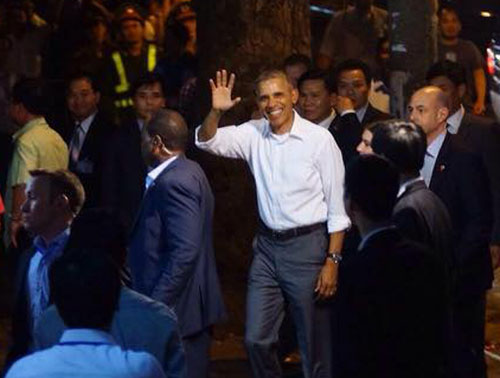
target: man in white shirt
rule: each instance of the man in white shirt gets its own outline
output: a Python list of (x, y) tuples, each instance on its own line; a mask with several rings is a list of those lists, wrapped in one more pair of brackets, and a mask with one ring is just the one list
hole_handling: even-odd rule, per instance
[(260, 227), (254, 242), (254, 257), (249, 275), (245, 341), (250, 362), (255, 376), (280, 376), (280, 368), (275, 349), (278, 338), (278, 330), (284, 314), (284, 300), (288, 299), (295, 323), (305, 377), (332, 376), (331, 356), (330, 307), (325, 301), (331, 298), (336, 290), (337, 273), (345, 230), (351, 225), (342, 204), (344, 168), (340, 152), (329, 132), (303, 119), (292, 109), (299, 95), (282, 71), (272, 70), (261, 73), (255, 83), (258, 107), (265, 118), (238, 125), (217, 129), (222, 114), (238, 103), (241, 98), (231, 99), (235, 78), (224, 70), (216, 73), (216, 81), (210, 80), (212, 92), (212, 109), (196, 132), (196, 143), (198, 147), (218, 155), (246, 160), (255, 178), (260, 219)]
[(328, 129), (335, 118), (336, 114), (334, 107), (336, 103), (336, 95), (334, 92), (331, 81), (325, 71), (317, 70), (311, 70), (306, 72), (299, 78), (298, 83), (299, 97), (298, 102), (301, 115), (306, 119), (326, 129)]

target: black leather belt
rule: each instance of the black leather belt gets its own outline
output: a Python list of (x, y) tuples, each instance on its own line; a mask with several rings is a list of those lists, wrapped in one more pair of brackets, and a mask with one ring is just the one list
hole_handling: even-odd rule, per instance
[(286, 240), (303, 235), (305, 235), (314, 231), (321, 229), (327, 230), (325, 222), (318, 223), (314, 224), (290, 229), (282, 230), (275, 230), (268, 227), (261, 221), (259, 223), (259, 232), (264, 235), (277, 240)]

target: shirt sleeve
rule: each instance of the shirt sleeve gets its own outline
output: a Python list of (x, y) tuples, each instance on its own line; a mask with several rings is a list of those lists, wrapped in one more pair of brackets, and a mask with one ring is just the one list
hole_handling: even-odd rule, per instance
[(471, 62), (471, 66), (473, 70), (482, 69), (484, 68), (485, 63), (483, 57), (480, 52), (476, 45), (472, 42), (470, 42), (469, 45), (470, 54)]
[(198, 148), (216, 155), (231, 158), (236, 158), (248, 160), (250, 156), (250, 149), (254, 136), (257, 131), (254, 125), (249, 122), (238, 126), (230, 126), (218, 128), (216, 134), (209, 141), (200, 141), (198, 135), (201, 126), (197, 127), (195, 133), (195, 143)]
[(316, 164), (319, 170), (320, 176), (322, 182), (324, 195), (326, 200), (328, 210), (327, 217), (327, 222), (328, 232), (331, 233), (344, 230), (350, 227), (351, 223), (349, 218), (346, 213), (343, 200), (344, 188), (344, 175), (345, 171), (341, 153), (332, 136), (328, 134), (318, 150), (316, 160)]
[(24, 139), (19, 139), (13, 154), (11, 166), (12, 176), (12, 186), (14, 186), (27, 183), (30, 177), (29, 171), (37, 168), (38, 157), (37, 150), (33, 144), (23, 140)]

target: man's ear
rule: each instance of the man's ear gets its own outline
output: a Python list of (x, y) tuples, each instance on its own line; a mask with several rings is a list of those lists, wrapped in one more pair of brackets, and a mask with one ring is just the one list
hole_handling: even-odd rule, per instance
[(445, 122), (449, 115), (449, 110), (447, 107), (443, 106), (439, 108), (437, 113), (438, 117), (438, 121), (441, 122)]
[(100, 102), (101, 97), (101, 93), (98, 91), (95, 92), (96, 99), (96, 103), (99, 104)]
[(294, 105), (296, 105), (299, 97), (299, 93), (297, 88), (292, 88), (291, 93), (292, 97), (292, 101)]
[(329, 98), (330, 106), (333, 108), (335, 108), (337, 103), (337, 94), (335, 92), (331, 92), (333, 93), (330, 93)]

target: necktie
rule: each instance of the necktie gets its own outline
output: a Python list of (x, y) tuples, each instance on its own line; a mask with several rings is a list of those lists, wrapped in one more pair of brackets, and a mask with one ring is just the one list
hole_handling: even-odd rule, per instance
[(82, 141), (82, 137), (81, 132), (82, 131), (81, 124), (77, 124), (75, 128), (73, 136), (70, 145), (70, 150), (71, 148), (70, 154), (71, 162), (75, 164), (77, 163), (80, 151)]

